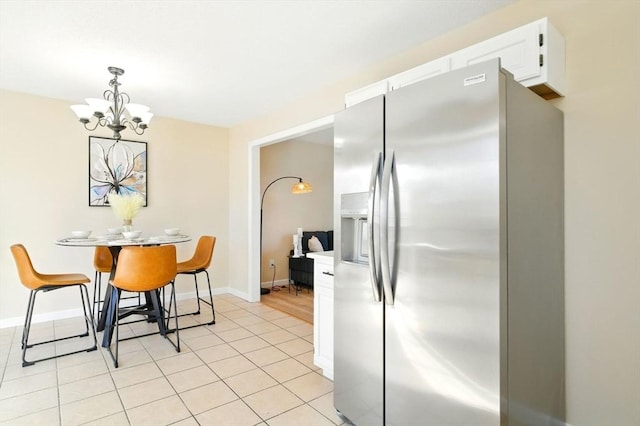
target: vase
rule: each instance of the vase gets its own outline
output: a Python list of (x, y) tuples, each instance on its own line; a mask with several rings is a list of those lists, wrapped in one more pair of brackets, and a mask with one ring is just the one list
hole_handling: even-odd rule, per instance
[(131, 231), (132, 229), (132, 220), (130, 219), (124, 219), (123, 222), (122, 228), (123, 232)]

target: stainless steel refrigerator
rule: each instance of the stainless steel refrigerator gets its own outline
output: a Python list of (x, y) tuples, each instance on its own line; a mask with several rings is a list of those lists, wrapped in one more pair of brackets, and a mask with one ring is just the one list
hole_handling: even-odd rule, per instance
[(439, 426), (530, 425), (563, 424), (565, 409), (564, 374), (563, 114), (555, 107), (512, 79), (496, 59), (443, 74), (349, 107), (337, 115), (335, 123), (334, 182), (335, 193), (334, 402), (337, 411), (355, 425)]

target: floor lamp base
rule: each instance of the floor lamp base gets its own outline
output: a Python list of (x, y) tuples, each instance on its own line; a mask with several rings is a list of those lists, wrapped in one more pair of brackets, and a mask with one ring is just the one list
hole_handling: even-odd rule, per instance
[(272, 291), (269, 289), (265, 288), (261, 288), (260, 293), (261, 295), (265, 295), (270, 293)]

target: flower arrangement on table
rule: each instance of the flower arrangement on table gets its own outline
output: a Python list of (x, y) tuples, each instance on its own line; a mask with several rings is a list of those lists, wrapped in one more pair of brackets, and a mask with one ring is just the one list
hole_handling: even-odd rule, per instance
[(123, 195), (112, 193), (108, 197), (109, 204), (110, 204), (115, 215), (123, 220), (123, 225), (129, 228), (132, 224), (132, 220), (137, 214), (139, 210), (144, 204), (144, 199), (140, 194), (136, 193), (127, 195)]

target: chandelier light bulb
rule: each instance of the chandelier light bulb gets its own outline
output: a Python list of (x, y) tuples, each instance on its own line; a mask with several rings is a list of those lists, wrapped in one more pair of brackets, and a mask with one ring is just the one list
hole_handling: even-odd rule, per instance
[(77, 104), (79, 105), (72, 105), (71, 108), (80, 120), (81, 122), (85, 121), (88, 123), (93, 114), (93, 112), (90, 107), (89, 105), (83, 105)]
[(92, 111), (93, 114), (99, 117), (107, 113), (111, 105), (109, 101), (103, 99), (97, 98), (87, 98), (85, 100)]
[(154, 114), (149, 112), (145, 112), (147, 113), (142, 114), (141, 119), (141, 123), (145, 125), (148, 125), (152, 118)]
[(134, 122), (140, 122), (143, 115), (149, 111), (149, 107), (148, 107), (144, 105), (130, 103), (126, 105), (126, 109)]

